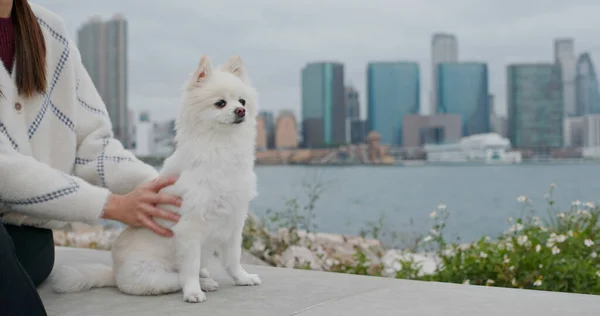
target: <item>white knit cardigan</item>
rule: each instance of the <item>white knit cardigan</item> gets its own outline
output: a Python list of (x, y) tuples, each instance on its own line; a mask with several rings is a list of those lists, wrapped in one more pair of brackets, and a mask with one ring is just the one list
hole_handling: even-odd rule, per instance
[(12, 75), (0, 65), (0, 88), (4, 96), (0, 98), (0, 210), (2, 222), (46, 228), (58, 228), (64, 226), (65, 222), (81, 222), (93, 224), (98, 221), (110, 192), (121, 194), (127, 193), (139, 185), (158, 176), (157, 170), (143, 163), (123, 147), (119, 141), (113, 138), (112, 128), (106, 108), (82, 63), (80, 54), (76, 46), (69, 38), (65, 24), (60, 17), (39, 5), (30, 4), (37, 17), (45, 38), (47, 50), (46, 55), (48, 83), (46, 94), (25, 98), (16, 93), (15, 73), (20, 69), (13, 68)]

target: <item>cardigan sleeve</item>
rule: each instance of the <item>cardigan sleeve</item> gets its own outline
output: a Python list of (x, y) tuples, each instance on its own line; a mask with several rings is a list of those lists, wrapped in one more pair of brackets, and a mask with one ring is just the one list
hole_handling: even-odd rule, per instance
[[(99, 217), (110, 193), (107, 189), (91, 185), (82, 179), (66, 174), (43, 163), (30, 156), (19, 153), (12, 147), (10, 138), (5, 133), (0, 133), (0, 179), (4, 179), (0, 188), (0, 200), (2, 210), (43, 219), (49, 219), (61, 221), (77, 221), (94, 224)], [(0, 124), (0, 129), (4, 126)]]
[(158, 171), (153, 167), (141, 161), (131, 152), (125, 149), (121, 142), (113, 137), (113, 128), (106, 107), (83, 64), (77, 47), (71, 43), (76, 81), (76, 97), (81, 106), (78, 109), (76, 121), (77, 146), (74, 174), (95, 185), (107, 188), (112, 192), (118, 194), (125, 194), (131, 191), (141, 184), (152, 180), (158, 176)]

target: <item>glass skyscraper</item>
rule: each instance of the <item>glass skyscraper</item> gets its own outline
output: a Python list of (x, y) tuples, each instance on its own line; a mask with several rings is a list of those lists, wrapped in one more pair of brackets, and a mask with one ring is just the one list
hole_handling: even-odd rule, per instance
[(508, 132), (513, 148), (531, 149), (540, 154), (548, 155), (551, 148), (559, 148), (563, 146), (563, 90), (560, 65), (549, 63), (539, 63), (535, 64), (516, 64), (507, 66), (508, 118)]
[(438, 65), (437, 74), (437, 109), (439, 114), (460, 114), (462, 117), (462, 130), (463, 136), (467, 136), (475, 134), (487, 133), (491, 132), (489, 98), (488, 71), (487, 64), (475, 62), (453, 62), (451, 63), (442, 63)]
[(412, 62), (370, 62), (367, 67), (367, 99), (368, 131), (375, 131), (380, 134), (382, 144), (398, 146), (402, 144), (402, 116), (409, 114), (418, 114), (420, 106), (420, 73), (418, 63)]
[(576, 72), (576, 100), (577, 116), (583, 116), (589, 114), (600, 114), (600, 95), (598, 79), (589, 53), (583, 53), (578, 57)]
[(316, 62), (307, 64), (302, 70), (302, 131), (304, 147), (311, 148), (346, 143), (346, 115), (345, 98), (344, 75), (344, 68), (343, 64), (334, 62)]

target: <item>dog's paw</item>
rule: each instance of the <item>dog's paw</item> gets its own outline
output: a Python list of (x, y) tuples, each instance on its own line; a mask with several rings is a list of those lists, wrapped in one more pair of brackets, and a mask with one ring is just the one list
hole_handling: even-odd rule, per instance
[(210, 278), (201, 278), (200, 281), (200, 283), (202, 291), (207, 292), (212, 292), (217, 291), (219, 284), (214, 280)]
[(191, 282), (189, 282), (183, 289), (183, 297), (185, 302), (196, 303), (200, 303), (205, 301), (206, 299), (206, 294), (202, 291), (199, 283)]
[(260, 285), (261, 281), (260, 277), (256, 274), (249, 274), (247, 273), (239, 277), (235, 278), (234, 277), (234, 281), (237, 286), (251, 286)]
[(184, 292), (184, 300), (185, 302), (194, 303), (200, 303), (206, 301), (206, 295), (204, 292), (200, 291), (193, 291), (189, 293)]

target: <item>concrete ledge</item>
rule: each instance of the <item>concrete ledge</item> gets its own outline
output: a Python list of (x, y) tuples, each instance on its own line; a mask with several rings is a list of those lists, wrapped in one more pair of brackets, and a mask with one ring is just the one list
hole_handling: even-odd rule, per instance
[[(280, 268), (252, 265), (246, 266), (250, 273), (259, 273), (264, 284), (257, 287), (236, 287), (214, 261), (211, 271), (221, 286), (217, 292), (207, 293), (208, 300), (200, 304), (183, 303), (181, 293), (152, 297), (135, 297), (122, 294), (113, 288), (91, 290), (87, 292), (71, 294), (56, 294), (51, 291), (49, 284), (43, 284), (39, 291), (50, 315), (65, 316), (126, 315), (130, 316), (175, 315), (209, 315), (213, 316), (246, 315), (274, 316), (291, 315), (321, 315), (334, 316), (371, 315), (376, 316), (395, 315), (442, 315), (446, 316), (485, 315), (512, 315), (597, 315), (600, 310), (600, 296), (559, 293), (412, 281)], [(97, 262), (110, 263), (110, 254), (105, 251), (57, 247), (57, 265), (76, 262)]]

